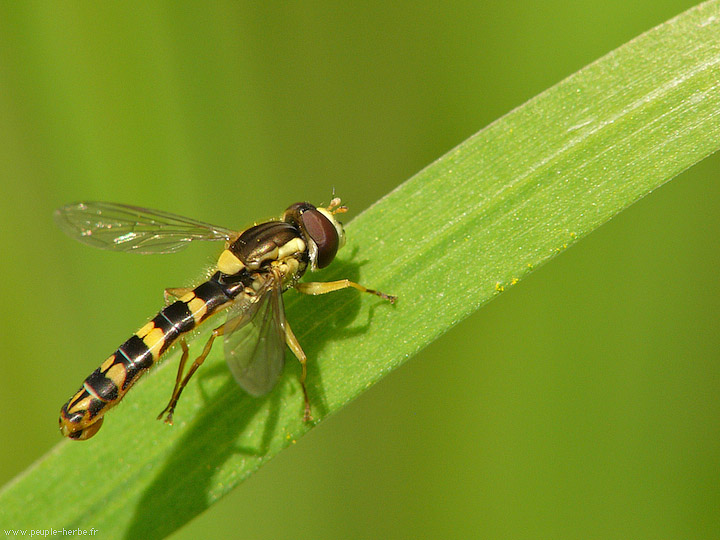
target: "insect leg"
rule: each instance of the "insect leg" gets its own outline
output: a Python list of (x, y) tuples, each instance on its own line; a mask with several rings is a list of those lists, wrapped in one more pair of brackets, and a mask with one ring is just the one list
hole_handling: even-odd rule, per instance
[[(167, 407), (158, 415), (157, 419), (161, 419), (163, 415), (170, 408), (170, 404), (174, 400), (176, 404), (180, 392), (179, 389), (183, 380), (183, 374), (185, 365), (189, 356), (189, 349), (185, 338), (180, 338), (179, 341), (183, 352), (179, 364), (171, 400)], [(171, 413), (169, 416), (169, 423), (171, 423)]]
[(295, 287), (298, 291), (305, 294), (316, 295), (323, 294), (351, 287), (363, 292), (371, 293), (380, 297), (393, 303), (397, 300), (397, 296), (388, 295), (376, 290), (369, 289), (357, 283), (351, 281), (347, 279), (328, 282), (307, 282), (295, 284)]
[(166, 288), (163, 293), (164, 299), (167, 305), (172, 304), (172, 298), (179, 299), (184, 296), (188, 293), (193, 291), (193, 288), (189, 287), (180, 287), (178, 288)]
[(165, 423), (172, 424), (174, 410), (181, 394), (183, 390), (191, 378), (204, 361), (210, 352), (213, 343), (216, 338), (224, 334), (225, 324), (219, 327), (214, 329), (201, 354), (194, 361), (184, 378), (180, 379), (188, 354), (187, 344), (182, 339), (181, 344), (183, 348), (183, 356), (181, 360), (175, 387), (170, 400), (167, 406), (158, 416), (158, 420), (166, 414)]
[(299, 361), (302, 367), (302, 373), (300, 378), (300, 382), (304, 397), (305, 406), (304, 417), (304, 421), (311, 421), (312, 418), (309, 399), (305, 383), (307, 374), (307, 358), (292, 330), (288, 322), (285, 321), (285, 338), (288, 346)]

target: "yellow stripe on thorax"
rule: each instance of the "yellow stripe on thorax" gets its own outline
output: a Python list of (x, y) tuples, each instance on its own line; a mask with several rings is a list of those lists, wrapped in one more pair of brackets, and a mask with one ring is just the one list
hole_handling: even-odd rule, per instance
[(244, 263), (234, 255), (231, 251), (226, 249), (221, 254), (218, 260), (217, 269), (224, 274), (232, 275), (238, 273), (245, 268)]
[(297, 237), (289, 241), (278, 249), (278, 259), (280, 259), (299, 253), (303, 252), (305, 249), (305, 242), (301, 238)]

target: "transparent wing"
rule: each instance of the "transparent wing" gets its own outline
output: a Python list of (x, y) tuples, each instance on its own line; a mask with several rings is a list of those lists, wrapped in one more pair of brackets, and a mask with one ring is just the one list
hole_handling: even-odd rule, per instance
[(84, 243), (98, 248), (115, 251), (125, 251), (145, 254), (152, 253), (172, 253), (182, 249), (194, 240), (227, 240), (235, 233), (231, 230), (161, 211), (116, 203), (100, 202), (82, 202), (61, 207), (55, 211), (54, 216), (57, 224), (68, 235)]
[(266, 394), (275, 386), (284, 366), (285, 352), (285, 320), (281, 286), (271, 278), (264, 292), (250, 307), (240, 302), (230, 310), (224, 340), (225, 357), (229, 367), (239, 385), (251, 395), (258, 396)]

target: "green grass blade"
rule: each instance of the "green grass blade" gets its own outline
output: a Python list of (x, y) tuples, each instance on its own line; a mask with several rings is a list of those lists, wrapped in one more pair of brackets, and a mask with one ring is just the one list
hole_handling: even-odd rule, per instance
[[(494, 296), (646, 194), (720, 148), (720, 1), (709, 1), (643, 35), (582, 70), (479, 132), (353, 220), (347, 228), (349, 241), (339, 261), (318, 277), (319, 281), (347, 277), (401, 297), (396, 307), (351, 290), (316, 298), (286, 294), (288, 318), (310, 359), (309, 389), (316, 417), (321, 418), (341, 407)], [(110, 416), (97, 437), (84, 443), (62, 443), (0, 493), (0, 525), (17, 529), (98, 529), (103, 537), (159, 538), (168, 535), (198, 514), (310, 428), (302, 422), (302, 396), (297, 381), (298, 367), (292, 363), (275, 392), (259, 400), (240, 392), (221, 359), (221, 347), (217, 347), (181, 400), (173, 429), (153, 420), (164, 405), (174, 380), (177, 354), (144, 380)]]

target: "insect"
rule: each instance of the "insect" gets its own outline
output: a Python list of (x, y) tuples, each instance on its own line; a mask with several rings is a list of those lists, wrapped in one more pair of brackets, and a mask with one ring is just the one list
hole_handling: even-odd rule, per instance
[[(306, 202), (293, 204), (286, 209), (279, 220), (264, 222), (238, 232), (165, 212), (116, 203), (86, 202), (64, 206), (55, 212), (56, 221), (64, 232), (83, 243), (106, 250), (146, 254), (175, 252), (198, 240), (222, 240), (226, 244), (209, 279), (194, 288), (170, 288), (165, 290), (166, 307), (128, 339), (89, 376), (74, 396), (62, 407), (59, 421), (61, 434), (75, 440), (85, 440), (95, 435), (102, 425), (105, 413), (118, 403), (142, 374), (152, 367), (175, 342), (179, 342), (182, 352), (174, 387), (168, 404), (158, 417), (170, 424), (182, 391), (208, 355), (215, 340), (222, 336), (227, 363), (238, 384), (252, 396), (264, 395), (274, 387), (283, 369), (286, 343), (303, 367), (300, 379), (304, 400), (304, 420), (311, 420), (311, 408), (305, 383), (307, 358), (285, 318), (282, 293), (291, 287), (302, 293), (316, 295), (351, 287), (380, 297), (394, 304), (396, 298), (347, 280), (327, 282), (298, 282), (308, 268), (314, 270), (328, 266), (345, 242), (344, 229), (335, 216), (348, 210), (337, 197), (326, 207), (316, 207)], [(185, 372), (189, 350), (184, 336), (219, 311), (227, 311), (226, 322), (215, 328), (201, 353)]]

